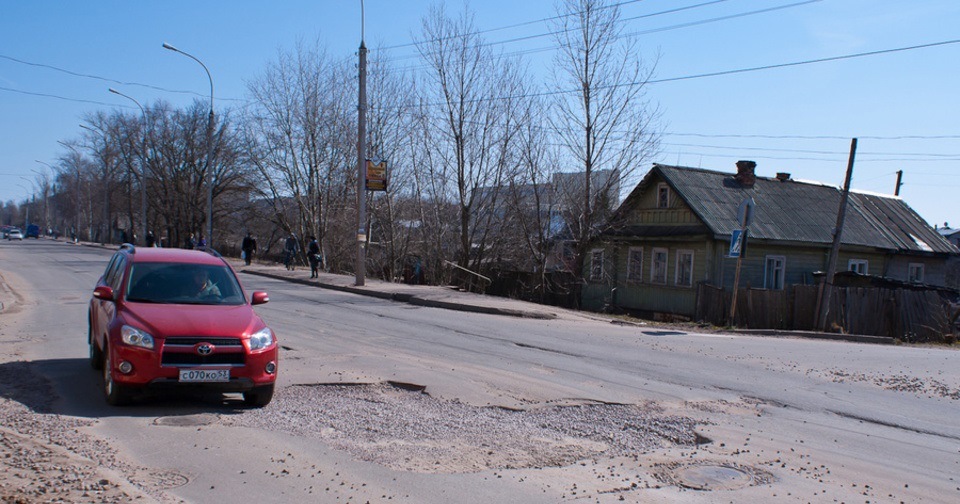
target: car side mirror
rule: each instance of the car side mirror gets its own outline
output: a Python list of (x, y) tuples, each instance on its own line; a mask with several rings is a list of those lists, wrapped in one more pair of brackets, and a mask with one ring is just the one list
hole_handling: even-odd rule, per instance
[(96, 287), (93, 293), (93, 297), (101, 300), (108, 301), (114, 301), (114, 293), (113, 288), (109, 286), (101, 285)]
[(251, 301), (251, 305), (257, 305), (264, 304), (270, 301), (267, 292), (261, 291), (255, 291), (252, 295)]

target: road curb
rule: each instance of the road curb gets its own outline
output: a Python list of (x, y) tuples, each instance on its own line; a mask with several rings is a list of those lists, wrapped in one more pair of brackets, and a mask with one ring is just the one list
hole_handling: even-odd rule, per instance
[(420, 306), (467, 312), (544, 320), (557, 319), (557, 315), (553, 313), (519, 310), (475, 305), (431, 299), (407, 293), (390, 293), (367, 289), (333, 284), (310, 280), (302, 279), (261, 271), (242, 269), (241, 272), (310, 286), (316, 286), (322, 288), (372, 297)]
[(811, 339), (834, 340), (864, 343), (881, 344), (891, 345), (896, 343), (895, 339), (890, 337), (835, 333), (829, 333), (809, 331), (793, 331), (762, 329), (733, 329), (728, 332), (742, 334), (764, 336), (787, 337), (799, 337)]

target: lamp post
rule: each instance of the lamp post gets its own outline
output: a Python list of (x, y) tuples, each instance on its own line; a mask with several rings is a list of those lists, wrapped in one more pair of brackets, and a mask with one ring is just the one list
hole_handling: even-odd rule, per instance
[[(48, 194), (51, 188), (50, 184), (50, 180), (47, 174), (39, 172), (35, 170), (30, 170), (37, 175), (38, 179), (41, 183), (41, 189), (43, 193), (43, 214), (42, 218), (43, 224), (43, 232), (46, 233), (46, 230), (50, 228), (48, 219), (49, 209), (49, 203)], [(37, 160), (34, 161), (45, 166), (52, 171), (55, 171), (53, 167), (47, 163)]]
[(81, 179), (80, 160), (82, 157), (78, 150), (71, 145), (61, 141), (56, 141), (61, 145), (73, 151), (76, 157), (76, 161), (74, 165), (77, 177), (76, 182), (76, 225), (74, 233), (75, 242), (79, 242), (81, 219)]
[(358, 177), (357, 192), (357, 206), (358, 210), (357, 223), (357, 248), (355, 286), (361, 286), (365, 285), (365, 243), (367, 238), (365, 223), (366, 204), (365, 197), (365, 136), (366, 88), (366, 48), (364, 42), (364, 23), (363, 0), (361, 0), (361, 41), (359, 49), (359, 84), (357, 162)]
[(30, 205), (25, 205), (25, 217), (23, 229), (25, 233), (30, 225), (30, 217), (29, 219), (30, 206), (34, 206), (36, 201), (36, 188), (34, 182), (25, 177), (21, 176), (19, 178), (25, 181), (30, 183), (33, 189), (28, 189), (21, 184), (17, 184), (17, 185), (30, 193)]
[(141, 164), (140, 181), (140, 190), (141, 206), (140, 219), (141, 225), (140, 234), (142, 235), (144, 244), (146, 243), (147, 225), (147, 220), (146, 215), (147, 211), (146, 188), (147, 149), (147, 129), (148, 125), (145, 111), (141, 104), (135, 99), (112, 88), (108, 88), (110, 92), (126, 98), (134, 102), (138, 107), (142, 113), (144, 132), (142, 142), (143, 156)]
[(110, 168), (108, 164), (109, 160), (107, 146), (108, 142), (107, 133), (98, 127), (94, 128), (84, 124), (78, 125), (84, 129), (98, 135), (102, 138), (104, 148), (100, 156), (103, 166), (103, 185), (104, 201), (102, 223), (97, 226), (98, 231), (103, 228), (104, 232), (100, 236), (100, 244), (103, 245), (107, 242), (112, 242), (112, 228), (110, 219), (111, 215), (110, 198)]
[(212, 221), (213, 175), (212, 171), (213, 145), (214, 115), (214, 90), (212, 77), (207, 67), (197, 58), (190, 54), (176, 48), (168, 43), (164, 42), (162, 46), (166, 49), (182, 54), (192, 59), (201, 65), (205, 71), (208, 77), (210, 85), (210, 107), (207, 130), (207, 140), (208, 146), (206, 164), (207, 203), (206, 214), (207, 228), (206, 233), (207, 245), (208, 249), (213, 247), (213, 230)]

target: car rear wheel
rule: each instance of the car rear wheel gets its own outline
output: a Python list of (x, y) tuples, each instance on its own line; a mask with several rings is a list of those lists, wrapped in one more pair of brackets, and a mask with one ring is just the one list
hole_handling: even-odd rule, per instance
[(271, 402), (274, 391), (274, 384), (256, 387), (249, 391), (243, 392), (244, 403), (249, 406), (259, 408), (261, 408), (267, 405)]
[(89, 363), (94, 370), (101, 370), (103, 367), (103, 352), (97, 345), (93, 336), (92, 326), (88, 326)]
[(128, 388), (115, 382), (112, 377), (112, 371), (113, 365), (110, 353), (109, 348), (104, 348), (103, 353), (103, 389), (105, 398), (107, 403), (113, 406), (121, 406), (129, 403), (130, 397), (130, 392)]

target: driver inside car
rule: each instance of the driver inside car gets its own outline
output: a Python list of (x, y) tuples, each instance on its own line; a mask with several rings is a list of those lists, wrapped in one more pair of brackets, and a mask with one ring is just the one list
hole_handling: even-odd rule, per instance
[(214, 297), (221, 297), (221, 292), (218, 286), (210, 280), (208, 272), (203, 268), (198, 268), (193, 271), (192, 275), (194, 291), (197, 298)]

